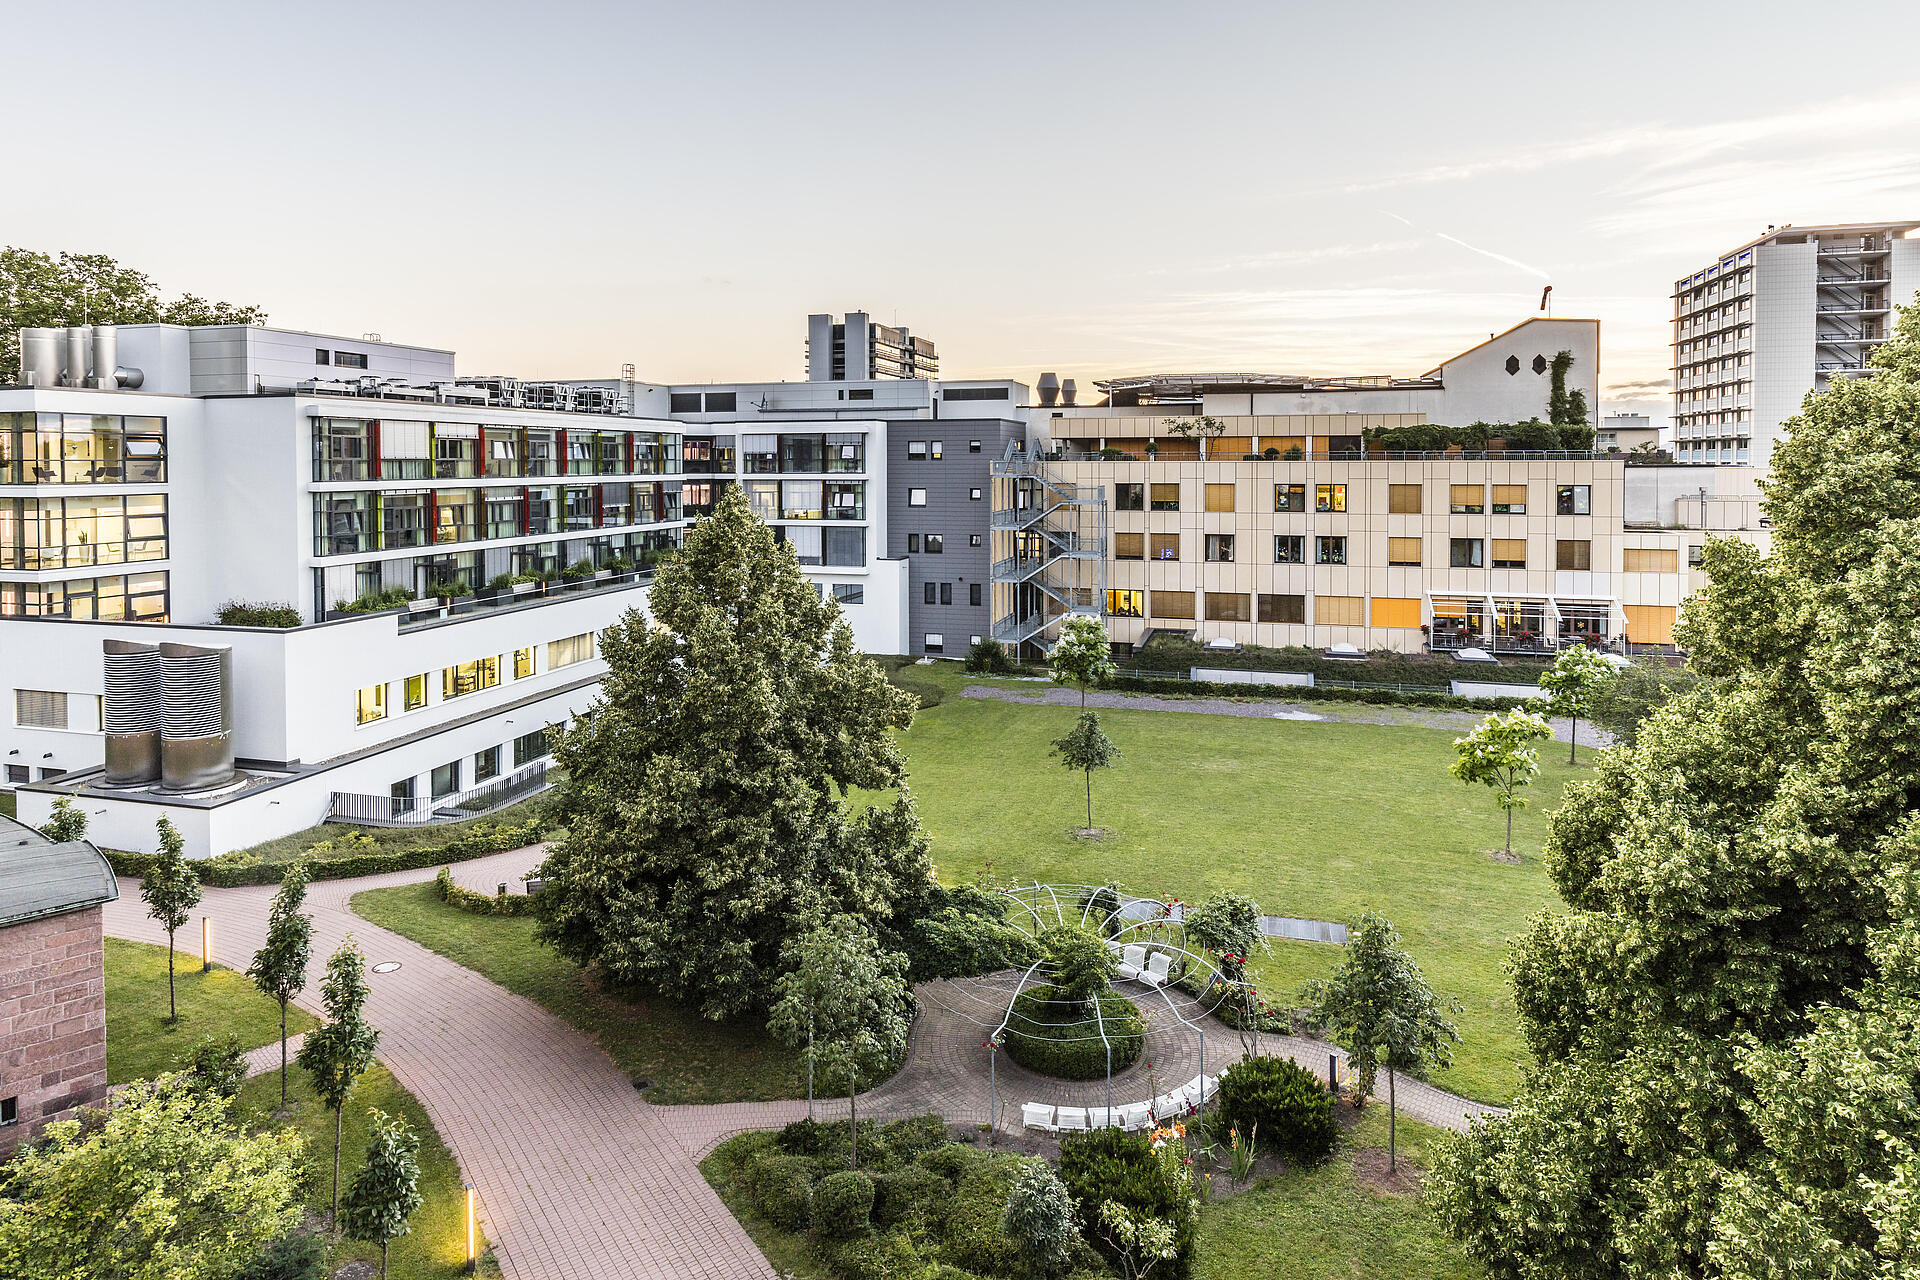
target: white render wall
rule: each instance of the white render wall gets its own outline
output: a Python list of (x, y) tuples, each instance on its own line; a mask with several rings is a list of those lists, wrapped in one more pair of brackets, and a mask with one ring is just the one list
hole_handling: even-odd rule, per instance
[[(1816, 385), (1816, 304), (1817, 244), (1757, 245), (1754, 260), (1753, 397), (1749, 461), (1760, 467), (1767, 467), (1774, 444), (1785, 435), (1782, 424), (1801, 410), (1802, 403)], [(1737, 426), (1722, 429), (1724, 435), (1745, 434)]]

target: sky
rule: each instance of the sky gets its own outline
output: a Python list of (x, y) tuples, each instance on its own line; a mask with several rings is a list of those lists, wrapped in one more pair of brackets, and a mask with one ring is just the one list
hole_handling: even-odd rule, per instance
[(0, 244), (110, 254), (177, 291), (263, 305), (275, 325), (457, 349), (462, 374), (611, 377), (624, 362), (653, 382), (803, 378), (806, 314), (860, 309), (936, 341), (945, 377), (1105, 376), (1181, 370), (1413, 375), (1532, 314), (1551, 282), (1554, 314), (1602, 320), (1602, 407), (1664, 414), (1672, 282), (1774, 224), (1920, 218), (1920, 5), (1868, 2), (1828, 11), (1800, 4), (1252, 4), (1026, 3), (378, 4), (96, 3), (13, 7), (7, 18), (12, 129)]

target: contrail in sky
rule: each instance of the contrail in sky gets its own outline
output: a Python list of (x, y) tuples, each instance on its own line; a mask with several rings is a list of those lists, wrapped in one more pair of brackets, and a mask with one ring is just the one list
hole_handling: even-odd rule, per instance
[[(1475, 246), (1449, 234), (1434, 231), (1427, 233), (1475, 253), (1526, 272), (1544, 280), (1551, 280), (1551, 276), (1546, 272), (1510, 257)], [(1416, 230), (1423, 230), (1406, 217), (1386, 210), (1379, 210), (1382, 214)]]

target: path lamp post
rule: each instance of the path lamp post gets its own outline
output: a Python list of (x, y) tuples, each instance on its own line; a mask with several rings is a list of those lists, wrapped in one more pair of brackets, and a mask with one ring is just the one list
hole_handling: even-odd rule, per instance
[(477, 1267), (475, 1209), (475, 1189), (470, 1182), (465, 1184), (466, 1237), (466, 1255), (464, 1270), (466, 1274), (475, 1274)]
[(210, 916), (203, 915), (202, 922), (203, 973), (209, 972), (212, 966), (211, 953), (212, 930)]

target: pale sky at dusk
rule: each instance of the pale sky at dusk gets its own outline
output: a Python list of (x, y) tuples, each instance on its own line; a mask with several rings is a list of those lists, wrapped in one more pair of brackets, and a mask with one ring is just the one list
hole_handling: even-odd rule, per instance
[(457, 348), (462, 373), (608, 377), (627, 360), (652, 381), (802, 377), (805, 314), (861, 308), (934, 339), (948, 377), (1074, 375), (1213, 370), (1413, 374), (1531, 314), (1550, 279), (1557, 314), (1603, 320), (1603, 404), (1665, 411), (1668, 295), (1675, 277), (1774, 224), (1920, 217), (1920, 6), (1720, 4), (1511, 5), (775, 4), (146, 5), (14, 6), (8, 14), (11, 145), (0, 244), (110, 253), (178, 291), (262, 304), (279, 325)]

